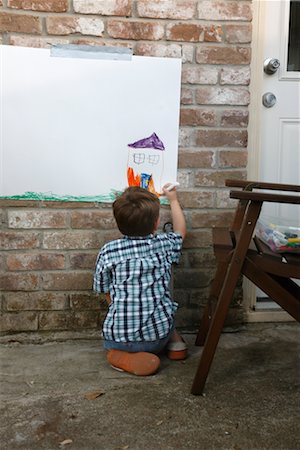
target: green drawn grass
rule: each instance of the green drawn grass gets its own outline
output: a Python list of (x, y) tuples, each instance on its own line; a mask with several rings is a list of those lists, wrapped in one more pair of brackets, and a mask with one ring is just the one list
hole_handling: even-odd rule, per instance
[[(16, 195), (4, 196), (0, 196), (0, 199), (23, 200), (53, 201), (68, 202), (87, 202), (108, 203), (112, 203), (121, 192), (117, 191), (111, 191), (109, 194), (88, 196), (59, 195), (48, 192), (44, 193), (30, 192), (25, 192), (24, 194)], [(163, 197), (159, 199), (161, 204), (168, 204), (167, 199)]]

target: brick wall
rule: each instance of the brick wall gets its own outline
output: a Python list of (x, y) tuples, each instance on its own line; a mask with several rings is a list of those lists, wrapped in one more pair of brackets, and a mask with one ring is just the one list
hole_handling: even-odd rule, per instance
[[(179, 164), (180, 200), (187, 218), (188, 232), (180, 265), (174, 272), (175, 297), (181, 306), (178, 316), (178, 325), (190, 330), (197, 326), (200, 311), (207, 299), (208, 287), (214, 272), (214, 262), (211, 246), (211, 226), (228, 224), (235, 204), (228, 200), (228, 193), (224, 186), (225, 178), (246, 178), (247, 138), (251, 45), (251, 1), (233, 0), (162, 0), (158, 1), (144, 0), (0, 0), (0, 43), (11, 45), (45, 47), (57, 43), (127, 46), (137, 55), (183, 58), (179, 150)], [(98, 248), (106, 241), (117, 236), (110, 205), (0, 200), (2, 229), (1, 234), (2, 251), (0, 259), (2, 332), (72, 330), (89, 330), (99, 327), (106, 308), (91, 292), (92, 274)], [(232, 320), (241, 320), (240, 294), (231, 310)], [(168, 208), (162, 207), (162, 223), (170, 218)]]

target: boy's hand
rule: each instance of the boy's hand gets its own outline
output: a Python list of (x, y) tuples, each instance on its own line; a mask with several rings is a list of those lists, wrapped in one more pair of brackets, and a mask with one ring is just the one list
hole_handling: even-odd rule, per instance
[(162, 187), (163, 195), (171, 202), (173, 200), (177, 200), (177, 194), (175, 185), (171, 190), (168, 190), (168, 188), (173, 184), (171, 183), (167, 183)]

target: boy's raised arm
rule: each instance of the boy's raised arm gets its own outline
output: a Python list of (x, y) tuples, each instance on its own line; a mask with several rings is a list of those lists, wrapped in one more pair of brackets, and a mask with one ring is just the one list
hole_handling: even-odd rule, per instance
[(171, 212), (173, 224), (173, 228), (174, 232), (181, 234), (182, 238), (184, 239), (186, 235), (186, 223), (184, 215), (178, 200), (177, 195), (176, 188), (174, 187), (173, 189), (169, 190), (165, 189), (170, 185), (166, 184), (163, 188), (163, 195), (166, 196), (170, 203)]

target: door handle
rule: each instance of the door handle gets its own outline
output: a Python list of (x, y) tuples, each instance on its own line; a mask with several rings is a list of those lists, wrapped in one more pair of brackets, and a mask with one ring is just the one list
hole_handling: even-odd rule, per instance
[(263, 66), (264, 72), (269, 75), (271, 75), (275, 73), (278, 69), (280, 66), (280, 62), (278, 59), (274, 58), (269, 58), (265, 60)]
[(275, 105), (277, 100), (275, 95), (273, 93), (269, 92), (263, 94), (262, 99), (262, 103), (266, 108), (270, 108), (274, 106)]

